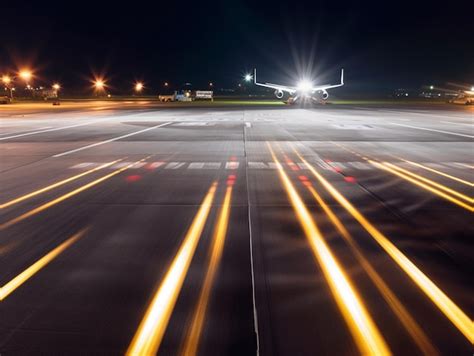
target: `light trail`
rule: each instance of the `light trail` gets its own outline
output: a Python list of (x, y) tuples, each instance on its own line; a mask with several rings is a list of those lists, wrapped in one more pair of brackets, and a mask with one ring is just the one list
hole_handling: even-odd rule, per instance
[(55, 188), (70, 182), (78, 179), (92, 173), (112, 165), (123, 160), (124, 159), (119, 159), (114, 161), (106, 163), (98, 167), (60, 181), (32, 192), (19, 197), (2, 204), (0, 204), (0, 209), (3, 209), (35, 196)]
[(267, 141), (267, 145), (271, 153), (288, 196), (307, 238), (314, 255), (319, 263), (333, 295), (340, 310), (347, 324), (357, 346), (363, 355), (390, 355), (391, 353), (386, 343), (366, 309), (366, 308), (336, 259), (325, 242), (323, 237), (300, 196), (297, 192), (276, 156), (270, 144)]
[(397, 316), (412, 338), (424, 355), (429, 355), (433, 356), (439, 354), (437, 350), (432, 344), (422, 329), (409, 313), (387, 284), (364, 256), (358, 245), (339, 218), (335, 214), (329, 206), (311, 185), (305, 184), (315, 199), (322, 208), (342, 236), (352, 249), (356, 258), (379, 291), (396, 316)]
[(148, 156), (140, 160), (132, 163), (113, 172), (95, 180), (72, 191), (61, 196), (42, 205), (27, 212), (0, 225), (0, 231), (1, 231), (14, 225), (53, 206), (61, 202), (86, 190), (104, 181), (109, 179), (118, 174), (137, 164), (146, 160), (152, 156)]
[(412, 262), (385, 236), (377, 229), (334, 187), (311, 165), (305, 160), (297, 150), (293, 146), (293, 150), (318, 180), (327, 190), (366, 230), (374, 239), (399, 266), (416, 284), (439, 309), (454, 325), (472, 344), (474, 341), (474, 331), (473, 324), (470, 318), (433, 282)]
[(87, 228), (77, 233), (68, 239), (52, 250), (29, 267), (10, 281), (0, 288), (0, 301), (2, 301), (33, 276), (57, 257), (65, 250), (74, 243), (86, 233)]
[(427, 170), (434, 173), (445, 177), (463, 184), (470, 185), (468, 186), (474, 187), (474, 183), (464, 180), (459, 178), (440, 171), (426, 166), (419, 163), (414, 162), (400, 158), (398, 158), (405, 162), (417, 167)]
[(474, 208), (471, 206), (433, 187), (413, 178), (408, 175), (403, 173), (395, 168), (399, 168), (388, 163), (381, 163), (370, 160), (367, 161), (378, 168), (389, 172), (414, 184), (439, 196), (469, 211), (474, 212)]
[(395, 165), (388, 162), (381, 162), (385, 165), (407, 175), (426, 183), (430, 185), (453, 195), (459, 198), (474, 204), (474, 199), (468, 196), (439, 183), (432, 180), (419, 175), (415, 173)]
[(185, 237), (160, 286), (156, 292), (130, 344), (126, 354), (131, 356), (144, 355), (153, 355), (157, 353), (170, 318), (183, 284), (200, 237), (203, 230), (212, 205), (217, 186), (217, 183), (213, 183), (202, 203)]
[(85, 146), (75, 149), (58, 154), (51, 156), (55, 158), (60, 157), (81, 151), (91, 148), (95, 147), (112, 142), (125, 138), (133, 136), (142, 133), (170, 124), (170, 122), (165, 123), (161, 124), (158, 125), (137, 131), (117, 137), (110, 139), (98, 142)]
[(225, 196), (213, 237), (213, 243), (210, 252), (210, 259), (209, 264), (196, 308), (194, 314), (193, 319), (186, 338), (182, 353), (183, 356), (193, 356), (197, 354), (201, 334), (207, 309), (208, 302), (212, 286), (219, 266), (223, 251), (227, 230), (230, 212), (230, 207), (232, 191), (232, 187), (228, 185)]

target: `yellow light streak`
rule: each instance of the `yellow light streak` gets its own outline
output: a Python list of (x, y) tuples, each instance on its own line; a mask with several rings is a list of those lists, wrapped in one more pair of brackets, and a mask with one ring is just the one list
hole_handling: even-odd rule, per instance
[(144, 161), (150, 157), (150, 155), (140, 160), (127, 165), (113, 172), (95, 180), (74, 190), (46, 203), (23, 214), (0, 225), (0, 231), (1, 231), (32, 216), (41, 212), (61, 202), (86, 190), (116, 175), (139, 163)]
[(463, 184), (468, 185), (472, 187), (474, 187), (474, 183), (467, 181), (451, 175), (432, 168), (421, 164), (416, 162), (408, 161), (410, 160), (400, 159), (403, 161), (410, 164), (434, 173), (445, 177)]
[(98, 167), (60, 181), (22, 196), (19, 197), (2, 204), (0, 204), (0, 209), (3, 209), (35, 196), (48, 191), (75, 180), (107, 167), (121, 161), (123, 159), (119, 159), (114, 161), (106, 163)]
[(419, 175), (407, 170), (395, 165), (388, 162), (383, 162), (385, 165), (403, 173), (415, 178), (421, 181), (429, 184), (439, 189), (458, 197), (459, 198), (467, 201), (471, 203), (472, 204), (474, 204), (474, 199), (450, 188), (443, 185), (432, 180)]
[(385, 236), (377, 229), (342, 195), (311, 165), (305, 160), (297, 150), (293, 146), (293, 149), (301, 160), (318, 180), (339, 203), (359, 222), (374, 239), (399, 266), (418, 286), (427, 296), (470, 342), (474, 343), (474, 332), (473, 324), (470, 318), (433, 282), (412, 262)]
[(358, 245), (341, 221), (312, 186), (307, 186), (308, 189), (334, 225), (352, 249), (356, 258), (368, 275), (394, 313), (395, 313), (423, 354), (433, 356), (439, 354), (437, 350), (432, 344), (422, 329), (409, 313), (387, 284), (364, 256)]
[(322, 269), (331, 291), (361, 353), (365, 355), (391, 355), (390, 351), (383, 338), (358, 295), (336, 259), (331, 252), (319, 230), (304, 203), (291, 182), (274, 153), (268, 141), (267, 144), (277, 168), (282, 182), (314, 254)]
[(225, 196), (216, 227), (214, 231), (213, 242), (210, 254), (210, 259), (209, 264), (196, 308), (194, 313), (193, 320), (186, 338), (182, 353), (183, 356), (193, 356), (197, 354), (202, 328), (204, 321), (211, 289), (221, 258), (223, 251), (226, 235), (229, 217), (232, 191), (232, 186), (227, 187)]
[(381, 163), (370, 160), (367, 161), (378, 168), (389, 172), (414, 184), (439, 196), (459, 206), (472, 212), (474, 212), (474, 208), (471, 206), (435, 188), (424, 183), (420, 180), (420, 181), (413, 178), (398, 169), (399, 167), (394, 166), (389, 163)]
[(43, 268), (58, 256), (65, 250), (74, 243), (86, 233), (87, 229), (83, 229), (68, 239), (52, 250), (10, 281), (0, 288), (0, 301), (3, 301), (4, 299), (32, 277)]
[(181, 246), (163, 280), (160, 286), (156, 292), (130, 344), (126, 354), (135, 356), (140, 355), (153, 355), (157, 353), (170, 318), (184, 281), (200, 237), (210, 211), (218, 183), (213, 183), (202, 203), (185, 237)]

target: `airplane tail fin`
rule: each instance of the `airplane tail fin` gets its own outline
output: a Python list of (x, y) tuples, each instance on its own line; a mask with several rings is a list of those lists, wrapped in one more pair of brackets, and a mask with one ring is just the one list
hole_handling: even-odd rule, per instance
[(341, 85), (345, 84), (344, 83), (344, 69), (341, 69)]
[(256, 72), (256, 68), (254, 68), (253, 78), (254, 80), (254, 84), (257, 84)]

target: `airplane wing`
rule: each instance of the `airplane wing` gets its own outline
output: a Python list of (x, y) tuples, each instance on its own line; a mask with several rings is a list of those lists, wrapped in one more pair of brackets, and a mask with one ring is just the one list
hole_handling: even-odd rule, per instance
[(256, 77), (256, 69), (254, 69), (254, 83), (255, 85), (282, 91), (290, 94), (294, 94), (297, 90), (297, 88), (293, 87), (280, 85), (276, 84), (268, 83), (258, 83)]
[(333, 88), (340, 87), (344, 85), (344, 69), (341, 69), (341, 79), (339, 84), (331, 85), (331, 84), (316, 86), (312, 88), (312, 91), (324, 90)]

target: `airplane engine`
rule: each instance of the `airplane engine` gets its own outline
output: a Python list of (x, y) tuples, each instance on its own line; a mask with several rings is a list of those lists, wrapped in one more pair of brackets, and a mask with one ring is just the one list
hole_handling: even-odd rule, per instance
[(324, 101), (328, 99), (329, 95), (327, 91), (325, 90), (321, 90), (315, 93), (315, 99), (319, 100), (323, 100)]
[(284, 95), (284, 92), (281, 90), (276, 89), (274, 93), (275, 95), (278, 99), (282, 99)]

